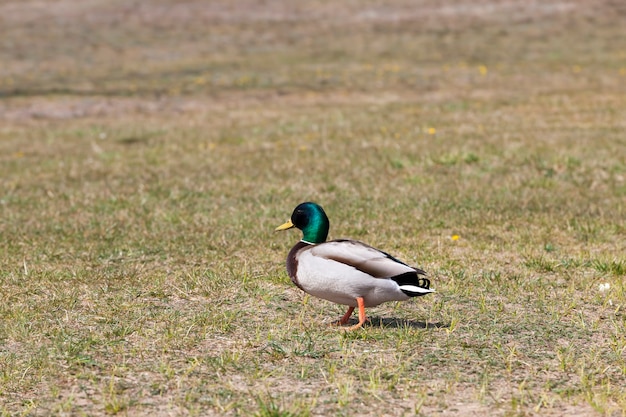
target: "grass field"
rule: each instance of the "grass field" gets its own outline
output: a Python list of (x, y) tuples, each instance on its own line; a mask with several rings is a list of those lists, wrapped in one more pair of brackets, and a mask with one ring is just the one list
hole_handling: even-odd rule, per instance
[[(94, 0), (0, 1), (0, 415), (257, 416), (626, 416), (626, 25), (626, 9), (620, 1), (389, 1), (149, 1)], [(290, 282), (283, 265), (288, 250), (301, 236), (295, 232), (273, 233), (298, 203), (308, 200), (323, 204), (331, 220), (331, 238), (359, 238), (427, 271), (437, 294), (369, 309), (370, 324), (349, 333), (328, 325), (342, 316), (344, 307), (306, 296)]]

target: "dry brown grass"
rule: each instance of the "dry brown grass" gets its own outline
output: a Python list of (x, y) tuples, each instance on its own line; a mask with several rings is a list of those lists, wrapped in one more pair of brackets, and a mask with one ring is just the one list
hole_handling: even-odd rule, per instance
[[(0, 2), (0, 310), (0, 409), (3, 415), (436, 415), (625, 415), (626, 381), (624, 202), (626, 193), (626, 45), (621, 2), (391, 2), (180, 2), (158, 1), (139, 3), (94, 1)], [(331, 236), (362, 239), (428, 271), (438, 294), (411, 302), (384, 305), (370, 311), (371, 324), (360, 332), (346, 333), (325, 325), (342, 314), (342, 307), (306, 297), (288, 281), (282, 262), (296, 235), (271, 233), (305, 199), (322, 203), (331, 217)]]

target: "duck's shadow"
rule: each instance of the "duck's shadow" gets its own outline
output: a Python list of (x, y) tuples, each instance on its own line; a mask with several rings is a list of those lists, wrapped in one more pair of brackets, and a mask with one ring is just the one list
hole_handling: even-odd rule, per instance
[[(445, 328), (449, 328), (451, 323), (418, 321), (407, 319), (394, 318), (382, 317), (369, 317), (367, 321), (364, 323), (364, 327), (393, 328), (409, 328), (422, 329)], [(350, 324), (354, 324), (358, 321), (352, 319)]]

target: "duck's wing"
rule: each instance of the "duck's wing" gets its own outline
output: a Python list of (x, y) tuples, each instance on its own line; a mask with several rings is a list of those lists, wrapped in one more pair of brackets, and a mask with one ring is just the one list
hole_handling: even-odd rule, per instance
[(333, 240), (310, 247), (311, 255), (346, 264), (375, 278), (393, 278), (407, 274), (415, 276), (426, 275), (423, 270), (411, 267), (400, 261), (387, 253), (377, 249), (358, 241), (350, 240)]

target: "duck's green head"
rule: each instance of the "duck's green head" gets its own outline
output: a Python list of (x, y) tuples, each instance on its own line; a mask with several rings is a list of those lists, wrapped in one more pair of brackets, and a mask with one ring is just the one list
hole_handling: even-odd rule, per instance
[(322, 243), (326, 241), (329, 229), (329, 220), (322, 207), (315, 203), (311, 202), (306, 202), (298, 205), (294, 210), (289, 221), (278, 227), (274, 230), (284, 230), (295, 227), (303, 231), (303, 241), (314, 244)]

